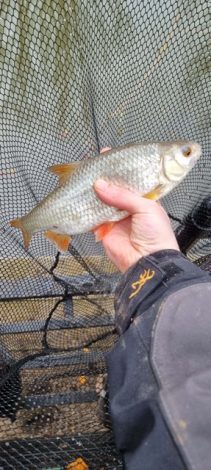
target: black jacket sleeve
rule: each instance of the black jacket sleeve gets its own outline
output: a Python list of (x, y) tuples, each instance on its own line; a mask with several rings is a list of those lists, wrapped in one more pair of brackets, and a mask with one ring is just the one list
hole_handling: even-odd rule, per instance
[(115, 298), (116, 326), (119, 333), (119, 338), (113, 349), (107, 356), (108, 374), (108, 389), (113, 430), (117, 448), (122, 454), (125, 470), (210, 470), (211, 466), (211, 289), (210, 275), (185, 258), (179, 251), (165, 250), (139, 260), (123, 277), (117, 289)]

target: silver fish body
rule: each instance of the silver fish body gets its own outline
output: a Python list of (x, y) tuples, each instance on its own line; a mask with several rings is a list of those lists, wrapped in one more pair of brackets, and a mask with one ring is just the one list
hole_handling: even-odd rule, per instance
[[(93, 185), (99, 178), (108, 180), (122, 186), (126, 186), (138, 191), (144, 196), (159, 188), (155, 199), (159, 199), (178, 185), (195, 164), (201, 154), (201, 147), (197, 143), (181, 141), (177, 142), (150, 142), (127, 145), (104, 153), (92, 158), (82, 161), (72, 173), (64, 184), (53, 191), (28, 214), (21, 218), (24, 229), (31, 234), (38, 231), (49, 230), (59, 233), (73, 235), (87, 232), (104, 223), (121, 220), (128, 215), (125, 211), (120, 211), (101, 202), (94, 191)], [(184, 152), (188, 150), (191, 154), (185, 157)]]

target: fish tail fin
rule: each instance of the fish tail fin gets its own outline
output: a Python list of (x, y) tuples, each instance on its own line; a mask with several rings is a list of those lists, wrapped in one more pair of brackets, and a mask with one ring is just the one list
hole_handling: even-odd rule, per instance
[(68, 249), (69, 245), (71, 241), (71, 237), (69, 235), (56, 233), (56, 232), (48, 230), (44, 232), (44, 236), (49, 240), (54, 243), (58, 250), (64, 252), (66, 252)]
[(10, 224), (12, 227), (20, 229), (22, 232), (22, 234), (24, 242), (24, 246), (26, 250), (28, 249), (32, 235), (30, 232), (25, 229), (24, 225), (23, 218), (19, 218), (15, 219), (14, 218), (11, 222), (10, 220)]

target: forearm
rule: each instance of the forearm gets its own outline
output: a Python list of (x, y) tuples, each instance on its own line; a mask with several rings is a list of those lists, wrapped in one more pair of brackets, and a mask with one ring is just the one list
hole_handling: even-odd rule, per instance
[[(111, 415), (117, 446), (123, 452), (126, 469), (163, 470), (173, 468), (174, 470), (187, 468), (206, 469), (206, 465), (200, 467), (203, 458), (207, 457), (208, 466), (210, 457), (206, 444), (210, 439), (209, 411), (211, 404), (208, 399), (201, 401), (197, 391), (196, 383), (200, 385), (202, 393), (206, 391), (206, 383), (211, 377), (211, 348), (210, 344), (211, 322), (210, 308), (211, 302), (211, 285), (209, 275), (188, 261), (177, 251), (167, 250), (142, 259), (124, 275), (116, 293), (116, 324), (120, 337), (118, 342), (108, 357), (108, 378)], [(200, 436), (205, 434), (205, 438), (201, 443)]]

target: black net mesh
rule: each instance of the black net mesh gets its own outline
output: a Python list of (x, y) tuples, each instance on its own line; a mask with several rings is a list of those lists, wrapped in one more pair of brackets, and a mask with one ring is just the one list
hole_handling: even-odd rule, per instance
[(103, 146), (116, 146), (135, 141), (152, 140), (193, 139), (202, 145), (203, 155), (199, 163), (188, 176), (163, 202), (172, 219), (172, 223), (182, 250), (192, 260), (211, 272), (211, 245), (210, 232), (211, 218), (209, 137), (209, 58), (208, 45), (209, 31), (208, 2), (203, 0), (164, 0), (160, 2), (140, 0), (2, 0), (0, 7), (0, 34), (1, 42), (0, 65), (0, 139), (1, 143), (0, 178), (0, 401), (0, 469), (65, 469), (75, 461), (75, 470), (85, 470), (76, 459), (82, 458), (90, 470), (121, 469), (121, 459), (115, 449), (106, 403), (102, 398), (106, 378), (105, 356), (116, 340), (114, 325), (113, 294), (119, 275), (114, 266), (107, 260), (100, 244), (96, 244), (92, 234), (75, 237), (71, 248), (66, 255), (60, 254), (40, 233), (34, 236), (28, 252), (24, 250), (21, 234), (9, 226), (9, 220), (23, 215), (55, 187), (56, 178), (46, 170), (52, 164), (79, 160), (96, 155)]

